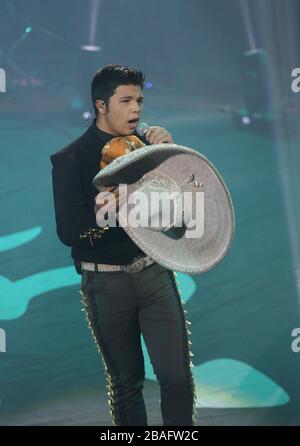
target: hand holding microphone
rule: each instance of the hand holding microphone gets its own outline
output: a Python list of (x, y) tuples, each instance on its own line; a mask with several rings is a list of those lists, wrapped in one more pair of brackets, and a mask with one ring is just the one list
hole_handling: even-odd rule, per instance
[(171, 135), (165, 128), (158, 126), (150, 126), (146, 123), (140, 123), (137, 128), (137, 132), (140, 136), (144, 136), (152, 146), (152, 144), (156, 144), (167, 143), (174, 144), (174, 142)]

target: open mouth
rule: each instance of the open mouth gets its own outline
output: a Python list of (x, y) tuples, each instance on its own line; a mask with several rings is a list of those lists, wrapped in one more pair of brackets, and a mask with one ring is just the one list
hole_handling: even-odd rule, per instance
[(139, 118), (135, 118), (128, 121), (129, 124), (134, 124), (138, 122), (139, 120)]

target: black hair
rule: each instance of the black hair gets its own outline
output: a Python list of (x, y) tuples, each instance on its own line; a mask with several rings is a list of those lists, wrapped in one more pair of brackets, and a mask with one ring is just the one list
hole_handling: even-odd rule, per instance
[(108, 111), (109, 98), (114, 94), (117, 87), (121, 85), (139, 85), (143, 90), (145, 79), (145, 75), (140, 71), (129, 67), (125, 65), (111, 64), (105, 66), (101, 69), (97, 71), (93, 78), (91, 85), (91, 93), (93, 105), (96, 116), (98, 115), (98, 111), (95, 105), (95, 100), (100, 99), (104, 101)]

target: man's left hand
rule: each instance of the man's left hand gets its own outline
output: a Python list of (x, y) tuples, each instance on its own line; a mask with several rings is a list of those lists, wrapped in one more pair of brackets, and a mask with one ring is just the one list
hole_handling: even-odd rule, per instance
[(145, 134), (146, 138), (150, 144), (156, 144), (167, 143), (174, 144), (173, 140), (171, 135), (165, 128), (157, 126), (150, 126), (147, 130)]

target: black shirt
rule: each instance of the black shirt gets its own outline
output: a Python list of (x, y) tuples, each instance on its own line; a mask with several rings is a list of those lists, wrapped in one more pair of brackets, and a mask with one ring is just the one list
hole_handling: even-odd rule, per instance
[[(83, 238), (79, 236), (94, 228), (99, 229), (96, 223), (96, 218), (94, 210), (95, 197), (99, 192), (92, 182), (93, 179), (100, 169), (100, 162), (102, 147), (115, 136), (100, 130), (96, 125), (96, 119), (84, 134), (64, 148), (54, 154), (50, 158), (53, 166), (52, 171), (53, 191), (57, 234), (62, 243), (71, 248), (71, 253), (77, 272), (81, 274), (80, 267), (81, 261), (119, 265), (125, 265), (129, 263), (138, 255), (144, 254), (129, 237), (121, 226), (111, 227), (98, 239)], [(150, 145), (148, 141), (135, 132), (133, 133), (146, 144)]]

